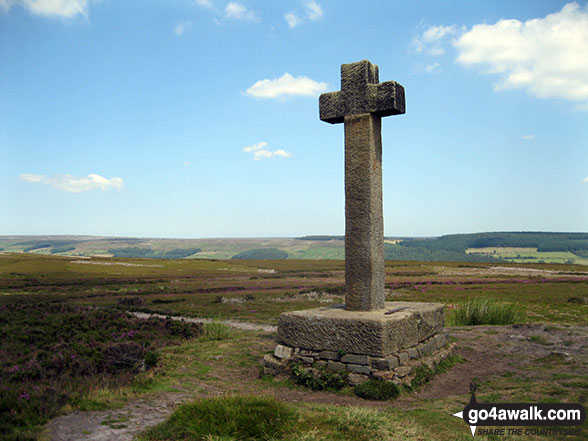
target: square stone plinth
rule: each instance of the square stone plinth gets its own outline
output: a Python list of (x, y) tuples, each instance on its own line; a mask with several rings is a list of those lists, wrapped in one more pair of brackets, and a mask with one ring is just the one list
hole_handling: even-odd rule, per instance
[[(444, 325), (443, 305), (438, 303), (402, 302), (385, 302), (385, 309), (373, 311), (348, 311), (341, 305), (281, 313), (278, 324), (278, 341), (290, 347), (301, 348), (317, 351), (341, 351), (347, 354), (360, 354), (378, 357), (384, 357), (415, 345), (442, 330)], [(386, 311), (392, 311), (399, 308), (406, 308), (387, 315)]]

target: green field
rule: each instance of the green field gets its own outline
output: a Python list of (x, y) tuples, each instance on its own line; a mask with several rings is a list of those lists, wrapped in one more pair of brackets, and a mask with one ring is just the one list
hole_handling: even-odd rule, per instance
[(500, 258), (510, 262), (523, 263), (557, 263), (561, 264), (570, 263), (588, 265), (588, 258), (579, 256), (569, 251), (537, 251), (537, 248), (529, 247), (487, 247), (483, 248), (470, 248), (465, 252), (469, 254), (492, 256)]

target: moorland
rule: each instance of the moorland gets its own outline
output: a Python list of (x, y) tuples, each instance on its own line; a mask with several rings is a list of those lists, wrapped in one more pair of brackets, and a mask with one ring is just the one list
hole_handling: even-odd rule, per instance
[[(10, 440), (52, 439), (57, 440), (92, 439), (107, 432), (115, 439), (167, 440), (178, 439), (235, 440), (239, 439), (330, 440), (471, 440), (470, 428), (451, 414), (462, 410), (469, 400), (469, 383), (478, 384), (477, 400), (487, 402), (577, 402), (588, 396), (588, 271), (584, 265), (570, 264), (487, 262), (445, 262), (386, 261), (386, 300), (433, 301), (445, 304), (446, 324), (458, 351), (451, 364), (425, 373), (394, 400), (380, 401), (359, 398), (353, 389), (314, 391), (297, 384), (295, 379), (283, 380), (261, 376), (261, 359), (275, 347), (275, 325), (281, 312), (344, 302), (344, 261), (336, 260), (155, 259), (47, 255), (33, 252), (9, 253), (0, 253), (0, 438)], [(493, 307), (492, 317), (476, 316), (474, 323), (465, 311), (477, 305)], [(577, 434), (560, 439), (588, 439), (586, 422)], [(187, 318), (209, 318), (206, 324), (193, 324)], [(543, 440), (560, 438), (538, 434), (526, 438)], [(257, 329), (240, 329), (238, 323), (258, 324)], [(137, 317), (138, 312), (163, 316)], [(500, 440), (521, 439), (504, 435)], [(481, 434), (478, 439), (498, 439)]]

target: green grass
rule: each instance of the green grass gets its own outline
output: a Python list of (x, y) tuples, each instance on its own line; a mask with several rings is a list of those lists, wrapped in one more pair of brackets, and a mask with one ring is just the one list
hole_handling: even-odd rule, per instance
[(477, 298), (457, 306), (451, 317), (451, 324), (458, 326), (493, 325), (507, 325), (516, 323), (520, 320), (521, 314), (517, 305), (498, 302), (488, 299)]
[(399, 387), (395, 383), (372, 379), (364, 383), (356, 385), (353, 390), (355, 394), (364, 399), (384, 401), (393, 399), (398, 397), (400, 393)]
[(225, 324), (219, 321), (212, 321), (214, 322), (204, 323), (204, 332), (203, 339), (208, 341), (212, 341), (225, 340), (232, 338), (233, 332), (231, 328)]
[(291, 430), (297, 419), (297, 412), (293, 407), (270, 398), (246, 397), (230, 397), (224, 398), (203, 399), (196, 402), (180, 406), (167, 421), (158, 425), (144, 433), (139, 439), (143, 441), (154, 440), (172, 440), (199, 441), (211, 436), (215, 438), (247, 441), (252, 440), (271, 440), (282, 439)]

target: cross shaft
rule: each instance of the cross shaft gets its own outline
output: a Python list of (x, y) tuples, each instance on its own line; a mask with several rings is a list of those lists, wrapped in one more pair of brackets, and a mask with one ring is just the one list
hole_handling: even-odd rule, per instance
[(404, 87), (394, 81), (379, 83), (378, 66), (364, 60), (354, 63), (341, 65), (341, 91), (322, 94), (319, 99), (319, 107), (320, 119), (333, 124), (344, 123), (345, 133), (345, 210), (346, 220), (345, 243), (345, 274), (346, 286), (345, 305), (347, 310), (375, 310), (384, 308), (385, 295), (384, 286), (385, 281), (383, 236), (381, 117), (405, 113)]

